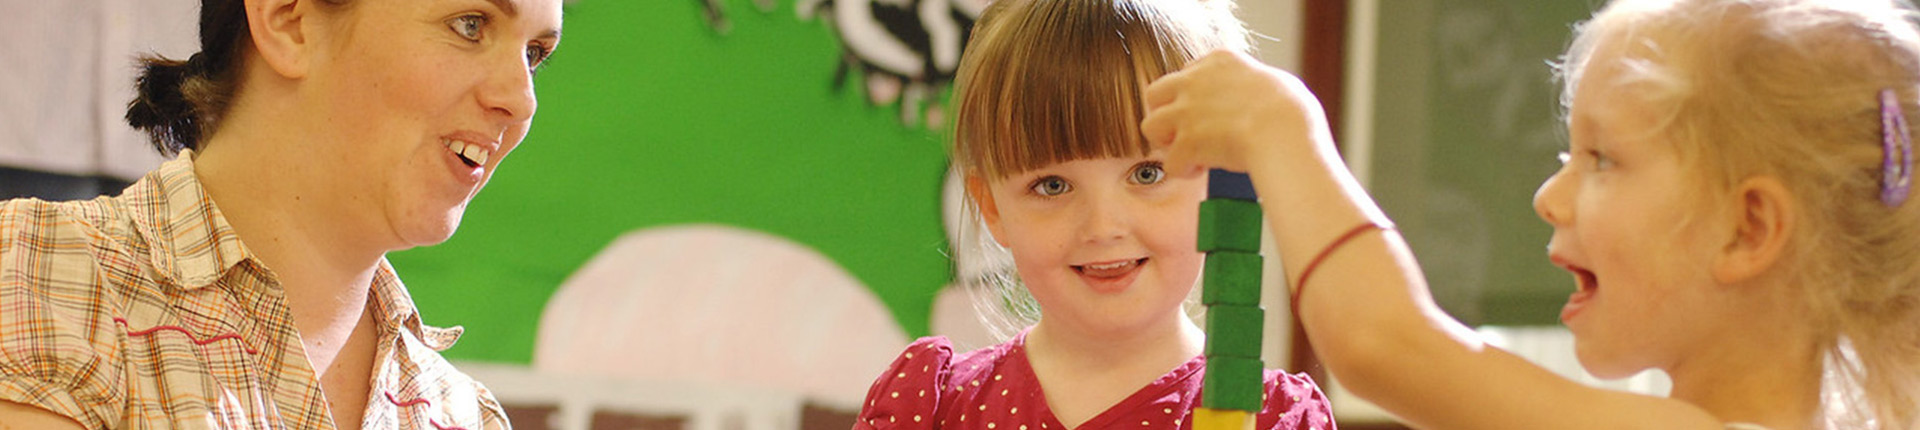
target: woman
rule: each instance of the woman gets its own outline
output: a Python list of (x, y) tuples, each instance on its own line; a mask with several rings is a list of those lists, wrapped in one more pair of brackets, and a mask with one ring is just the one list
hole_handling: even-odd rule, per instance
[(154, 136), (157, 149), (180, 154), (116, 197), (60, 204), (29, 200), (0, 202), (0, 423), (27, 428), (505, 428), (505, 417), (489, 392), (438, 356), (461, 332), (424, 326), (384, 254), (446, 240), (455, 229), (466, 204), (527, 132), (536, 104), (530, 77), (559, 42), (560, 0), (203, 0), (200, 53), (185, 61), (149, 59), (127, 119)]

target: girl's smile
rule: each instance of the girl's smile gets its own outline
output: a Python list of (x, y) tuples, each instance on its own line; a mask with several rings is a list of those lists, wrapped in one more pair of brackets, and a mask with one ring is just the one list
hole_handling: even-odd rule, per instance
[(1205, 195), (1205, 179), (1179, 179), (1164, 174), (1155, 153), (1137, 157), (1119, 157), (1066, 161), (1015, 174), (970, 185), (994, 239), (1010, 250), (1023, 283), (1044, 310), (1041, 325), (1057, 324), (1095, 332), (1126, 332), (1151, 324), (1175, 321), (1181, 314), (1181, 305), (1196, 282), (1204, 257), (1195, 248), (1198, 205)]
[(1137, 275), (1149, 261), (1149, 258), (1140, 258), (1071, 266), (1085, 284), (1096, 292), (1110, 294), (1124, 291), (1133, 281)]

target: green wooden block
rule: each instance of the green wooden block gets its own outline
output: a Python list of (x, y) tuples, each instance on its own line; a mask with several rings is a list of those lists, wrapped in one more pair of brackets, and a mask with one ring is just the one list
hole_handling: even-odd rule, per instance
[(1227, 250), (1254, 253), (1258, 253), (1260, 248), (1262, 212), (1258, 204), (1250, 201), (1217, 198), (1204, 200), (1200, 205), (1197, 243), (1199, 251), (1208, 252)]
[(1202, 399), (1202, 406), (1207, 408), (1256, 412), (1260, 411), (1264, 398), (1265, 388), (1262, 362), (1257, 359), (1208, 356), (1203, 378)]
[(1259, 306), (1261, 293), (1262, 258), (1259, 254), (1239, 251), (1215, 251), (1207, 254), (1202, 289), (1202, 304), (1210, 306), (1220, 304)]
[(1231, 305), (1214, 305), (1207, 308), (1205, 329), (1207, 333), (1204, 351), (1208, 357), (1229, 357), (1258, 359), (1260, 355), (1264, 322), (1264, 310), (1257, 306)]

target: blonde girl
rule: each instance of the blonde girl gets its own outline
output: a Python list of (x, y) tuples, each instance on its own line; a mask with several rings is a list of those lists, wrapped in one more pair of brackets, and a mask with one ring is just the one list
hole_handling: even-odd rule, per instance
[(1169, 172), (1181, 177), (1201, 165), (1248, 171), (1262, 196), (1311, 341), (1341, 383), (1422, 429), (1920, 429), (1920, 248), (1920, 202), (1908, 201), (1913, 152), (1909, 128), (1920, 94), (1920, 43), (1909, 7), (1886, 0), (1623, 0), (1610, 3), (1579, 30), (1562, 66), (1571, 143), (1562, 167), (1535, 195), (1535, 209), (1555, 230), (1547, 258), (1574, 275), (1576, 287), (1560, 317), (1576, 336), (1577, 355), (1586, 369), (1604, 378), (1660, 368), (1674, 379), (1670, 398), (1593, 389), (1557, 376), (1487, 344), (1435, 307), (1416, 262), (1387, 219), (1338, 160), (1323, 113), (1296, 79), (1232, 53), (1213, 54), (1151, 85), (1145, 135), (1168, 151)]

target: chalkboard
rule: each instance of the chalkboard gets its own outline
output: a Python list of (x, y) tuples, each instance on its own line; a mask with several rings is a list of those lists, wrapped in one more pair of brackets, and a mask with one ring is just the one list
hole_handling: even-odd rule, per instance
[(1437, 300), (1450, 314), (1469, 324), (1532, 325), (1557, 324), (1559, 310), (1574, 287), (1570, 276), (1549, 264), (1544, 251), (1553, 230), (1532, 211), (1532, 194), (1559, 165), (1554, 155), (1567, 146), (1558, 103), (1559, 88), (1549, 67), (1570, 42), (1573, 25), (1591, 14), (1600, 0), (1381, 0), (1379, 12), (1378, 65), (1374, 85), (1370, 189), (1385, 211), (1399, 224), (1425, 270)]

